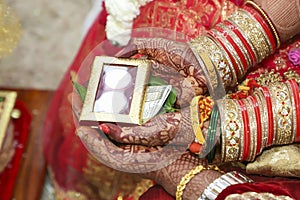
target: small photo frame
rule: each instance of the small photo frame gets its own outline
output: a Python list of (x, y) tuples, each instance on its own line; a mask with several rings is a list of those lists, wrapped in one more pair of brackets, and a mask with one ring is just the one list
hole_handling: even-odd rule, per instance
[(93, 63), (87, 91), (79, 121), (81, 125), (97, 125), (98, 121), (105, 122), (116, 122), (136, 124), (142, 124), (142, 121), (145, 92), (150, 74), (151, 67), (151, 63), (149, 60), (139, 59), (119, 58), (103, 56), (96, 56)]
[(7, 128), (11, 119), (11, 115), (14, 107), (17, 95), (18, 94), (14, 91), (0, 91), (0, 151), (2, 148), (3, 144), (6, 134)]

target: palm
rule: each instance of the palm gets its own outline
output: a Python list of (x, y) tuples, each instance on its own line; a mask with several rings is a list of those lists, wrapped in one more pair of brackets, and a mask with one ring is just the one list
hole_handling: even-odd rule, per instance
[[(134, 49), (140, 53), (148, 56), (148, 59), (153, 60), (152, 75), (161, 77), (177, 89), (178, 93), (177, 100), (177, 105), (181, 105), (181, 112), (169, 113), (162, 114), (157, 116), (140, 126), (132, 126), (109, 123), (105, 123), (98, 126), (109, 135), (108, 139), (100, 130), (93, 129), (89, 127), (78, 127), (77, 134), (85, 145), (96, 158), (113, 168), (129, 172), (147, 172), (155, 170), (155, 172), (146, 174), (165, 187), (170, 192), (174, 194), (174, 190), (180, 179), (186, 171), (199, 164), (200, 160), (187, 154), (183, 155), (178, 160), (178, 156), (185, 151), (189, 143), (193, 141), (194, 136), (191, 124), (189, 107), (187, 105), (194, 96), (202, 94), (206, 92), (206, 83), (201, 69), (197, 63), (196, 59), (189, 47), (185, 44), (161, 39), (134, 39), (131, 44), (124, 52)], [(74, 113), (80, 113), (82, 105), (81, 101), (77, 94), (73, 94), (73, 105)], [(161, 148), (166, 145), (172, 148)], [(172, 178), (172, 184), (169, 184)]]

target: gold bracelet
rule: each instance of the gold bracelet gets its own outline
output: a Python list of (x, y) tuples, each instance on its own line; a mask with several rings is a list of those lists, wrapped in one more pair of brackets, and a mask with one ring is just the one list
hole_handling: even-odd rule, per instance
[(279, 36), (277, 31), (275, 27), (272, 22), (268, 16), (264, 11), (263, 9), (258, 6), (255, 2), (247, 0), (245, 3), (245, 5), (248, 4), (252, 5), (252, 6), (258, 10), (265, 19), (269, 25), (272, 30), (274, 35), (276, 39), (277, 44), (277, 48), (281, 47), (279, 46), (281, 45)]
[(217, 26), (221, 27), (224, 31), (226, 31), (237, 45), (242, 52), (245, 58), (247, 63), (247, 67), (246, 71), (252, 66), (254, 66), (254, 62), (253, 64), (252, 61), (248, 52), (247, 51), (246, 47), (245, 46), (237, 35), (227, 26), (222, 23), (218, 24)]
[(216, 165), (209, 165), (206, 167), (202, 166), (204, 165), (200, 165), (198, 166), (197, 166), (191, 170), (186, 174), (183, 176), (180, 182), (177, 186), (176, 196), (176, 200), (182, 200), (182, 198), (183, 192), (186, 186), (194, 176), (200, 173), (201, 171), (206, 170), (214, 170), (223, 173), (225, 173), (219, 169)]
[(222, 79), (224, 87), (227, 88), (225, 87), (236, 85), (237, 81), (236, 74), (234, 70), (233, 64), (232, 64), (230, 59), (225, 50), (219, 47), (213, 40), (213, 39), (207, 36), (203, 36), (196, 38), (190, 42), (190, 44), (197, 52), (199, 54), (202, 52), (206, 52), (214, 65), (218, 70)]
[(228, 17), (228, 20), (240, 29), (241, 33), (244, 33), (244, 38), (248, 38), (248, 42), (252, 44), (255, 50), (256, 58), (257, 56), (257, 61), (260, 62), (266, 57), (270, 54), (269, 49), (268, 43), (266, 42), (263, 34), (259, 28), (257, 28), (255, 21), (254, 21), (248, 16), (244, 10), (240, 9), (238, 11)]
[(217, 43), (218, 43), (217, 39), (219, 40), (224, 44), (231, 54), (238, 68), (238, 72), (237, 70), (236, 73), (239, 81), (240, 80), (241, 80), (245, 74), (244, 68), (240, 58), (236, 51), (227, 39), (225, 39), (223, 35), (220, 32), (213, 29), (211, 29), (211, 31), (214, 35), (215, 33), (216, 38), (213, 38), (216, 44)]
[(222, 161), (224, 162), (233, 161), (237, 161), (239, 158), (241, 147), (240, 149), (241, 137), (243, 134), (243, 124), (241, 111), (238, 107), (236, 100), (230, 99), (225, 99), (223, 100), (222, 101), (222, 106), (224, 110), (220, 113), (224, 112), (222, 121), (224, 121), (224, 122), (221, 127), (222, 127)]
[(271, 42), (265, 31), (261, 25), (253, 15), (248, 11), (244, 9), (243, 10), (244, 12), (251, 20), (256, 22), (255, 25), (256, 23), (256, 28), (260, 30), (262, 35), (263, 35), (264, 38), (266, 43), (268, 44), (269, 50), (269, 55), (276, 50), (273, 50)]
[(277, 120), (276, 121), (277, 127), (276, 131), (273, 131), (276, 133), (275, 138), (275, 144), (277, 145), (284, 144), (288, 144), (292, 135), (292, 106), (290, 93), (288, 92), (288, 88), (286, 84), (285, 84), (281, 82), (276, 84), (275, 84), (270, 87), (271, 95), (273, 95), (274, 100), (275, 104), (274, 106), (275, 108), (275, 112), (277, 116)]

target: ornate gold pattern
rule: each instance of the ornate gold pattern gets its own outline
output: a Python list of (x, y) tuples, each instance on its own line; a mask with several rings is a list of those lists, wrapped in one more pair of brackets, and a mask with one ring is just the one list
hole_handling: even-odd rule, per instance
[[(223, 0), (221, 4), (219, 0), (214, 0), (211, 2), (207, 1), (197, 0), (193, 1), (191, 6), (191, 1), (182, 0), (175, 2), (170, 0), (168, 1), (158, 1), (150, 2), (154, 5), (148, 7), (141, 12), (146, 13), (141, 17), (136, 19), (136, 22), (140, 25), (137, 27), (155, 27), (166, 28), (183, 33), (191, 38), (201, 35), (205, 32), (205, 27), (210, 28), (214, 26), (220, 19), (223, 19), (237, 8), (234, 3), (228, 1), (224, 1)], [(158, 36), (162, 33), (162, 36), (167, 36), (163, 33), (154, 32), (156, 33), (150, 33), (150, 36)], [(179, 38), (172, 38), (175, 39), (181, 39)], [(176, 37), (181, 36), (177, 35)]]
[(247, 66), (248, 68), (253, 65), (252, 61), (248, 52), (247, 51), (247, 50), (242, 42), (238, 36), (229, 28), (222, 23), (218, 24), (218, 26), (219, 26), (229, 34), (233, 40), (237, 45), (242, 52), (245, 57), (247, 64)]
[(275, 141), (274, 139), (275, 144), (287, 144), (293, 142), (291, 141), (292, 131), (292, 104), (290, 99), (291, 99), (288, 88), (285, 84), (281, 83), (280, 83), (275, 85), (272, 85), (270, 89), (271, 93), (271, 95), (275, 100), (273, 107), (275, 112), (274, 113), (277, 117), (277, 130), (273, 130), (275, 131)]
[(246, 10), (240, 9), (238, 11), (228, 17), (228, 21), (229, 21), (237, 26), (244, 35), (244, 37), (248, 39), (248, 42), (250, 42), (255, 50), (254, 51), (255, 54), (257, 58), (258, 62), (260, 62), (269, 55), (270, 55), (271, 52), (265, 37), (264, 36), (263, 31), (262, 31), (257, 27), (257, 23), (250, 18), (246, 13), (248, 12), (244, 11)]
[(257, 81), (259, 85), (264, 86), (262, 85), (267, 85), (273, 83), (279, 82), (283, 80), (282, 79), (281, 75), (273, 70), (269, 71), (267, 71), (269, 70), (265, 71), (265, 73), (261, 74), (257, 79), (256, 77), (256, 81)]
[(285, 73), (284, 71), (284, 76), (286, 80), (290, 80), (295, 79), (295, 80), (299, 85), (300, 81), (300, 77), (299, 74), (295, 71), (291, 69), (288, 69)]
[[(285, 83), (288, 89), (289, 94), (291, 102), (292, 108), (292, 112), (291, 110), (292, 114), (291, 113), (292, 117), (292, 132), (290, 140), (292, 142), (296, 141), (295, 140), (296, 135), (297, 131), (297, 116), (298, 118), (297, 114), (296, 107), (297, 106), (295, 102), (295, 98), (297, 98), (298, 97), (294, 97), (293, 88), (292, 88), (294, 84), (294, 83), (298, 86), (296, 82), (290, 83), (292, 82), (286, 81), (286, 83)], [(299, 92), (298, 93), (299, 95)]]
[(275, 37), (276, 41), (276, 45), (278, 45), (275, 47), (279, 48), (280, 46), (280, 42), (281, 44), (280, 39), (278, 33), (269, 17), (268, 16), (264, 11), (263, 9), (262, 9), (255, 3), (252, 1), (248, 0), (244, 3), (247, 4), (249, 4), (256, 8), (261, 14), (265, 19), (270, 27)]
[(234, 70), (234, 68), (229, 57), (227, 53), (214, 42), (210, 37), (206, 36), (202, 36), (197, 38), (190, 42), (190, 44), (197, 52), (199, 54), (202, 52), (206, 52), (209, 56), (213, 63), (215, 65), (219, 72), (223, 82), (225, 88), (226, 87), (231, 86), (236, 84), (237, 80), (236, 74)]
[(263, 94), (261, 90), (255, 90), (255, 93), (254, 91), (253, 96), (257, 99), (260, 111), (261, 120), (262, 132), (262, 140), (260, 152), (261, 152), (263, 148), (267, 146), (268, 134), (269, 127), (268, 126), (268, 115), (266, 99), (265, 99)]
[(237, 64), (238, 69), (239, 70), (235, 72), (237, 75), (238, 79), (240, 79), (245, 75), (245, 71), (243, 65), (239, 56), (237, 52), (228, 40), (224, 38), (224, 37), (220, 32), (213, 29), (210, 31), (215, 34), (218, 39), (224, 44), (231, 54), (233, 58), (235, 63)]
[(235, 100), (230, 99), (226, 99), (221, 102), (224, 109), (223, 112), (219, 111), (225, 116), (223, 118), (224, 122), (222, 126), (222, 161), (226, 162), (231, 161), (237, 161), (240, 154), (240, 139), (243, 134), (243, 122), (241, 121), (242, 117), (241, 116), (240, 109), (238, 109), (238, 106)]

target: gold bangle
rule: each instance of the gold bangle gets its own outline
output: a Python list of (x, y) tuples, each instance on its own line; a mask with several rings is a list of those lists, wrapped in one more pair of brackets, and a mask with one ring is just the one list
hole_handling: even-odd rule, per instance
[(229, 21), (239, 28), (241, 29), (241, 33), (244, 33), (244, 37), (249, 39), (248, 43), (252, 44), (255, 50), (256, 58), (257, 56), (257, 61), (260, 62), (272, 52), (269, 51), (269, 47), (268, 44), (265, 40), (264, 36), (260, 29), (256, 26), (256, 21), (254, 21), (248, 16), (244, 10), (240, 9), (238, 11), (228, 17), (228, 21)]
[(256, 22), (256, 28), (257, 28), (261, 31), (261, 35), (262, 34), (264, 38), (266, 43), (267, 43), (269, 48), (269, 53), (268, 53), (270, 56), (270, 53), (276, 51), (274, 50), (273, 50), (271, 42), (265, 31), (257, 19), (248, 11), (244, 9), (242, 10), (251, 20)]
[(202, 166), (204, 165), (200, 165), (198, 166), (197, 166), (191, 170), (186, 174), (183, 176), (180, 182), (177, 186), (176, 196), (176, 200), (182, 200), (182, 198), (183, 192), (186, 186), (194, 176), (200, 173), (201, 171), (206, 170), (214, 170), (223, 173), (225, 173), (219, 169), (216, 165), (209, 165), (206, 167)]
[(277, 145), (284, 144), (288, 144), (292, 135), (292, 107), (291, 98), (287, 85), (281, 82), (271, 86), (270, 90), (272, 94), (274, 99), (275, 105), (274, 104), (275, 109), (274, 109), (277, 116), (276, 120), (276, 124), (277, 128), (275, 132), (276, 133), (275, 138), (275, 144)]
[(269, 25), (272, 30), (273, 33), (276, 39), (277, 44), (277, 48), (281, 47), (279, 46), (281, 45), (279, 36), (277, 31), (275, 27), (270, 19), (263, 9), (258, 6), (255, 2), (247, 0), (245, 3), (246, 4), (244, 5), (249, 4), (256, 8), (261, 14), (265, 19)]
[(196, 38), (190, 42), (190, 45), (196, 50), (198, 54), (202, 54), (200, 53), (203, 52), (207, 53), (213, 64), (217, 68), (219, 72), (225, 88), (229, 86), (233, 86), (237, 84), (237, 80), (233, 65), (229, 57), (225, 51), (225, 50), (221, 48), (215, 43), (213, 39), (207, 36), (202, 36), (197, 38)]
[(221, 24), (216, 25), (220, 27), (230, 35), (233, 40), (237, 45), (242, 52), (246, 60), (247, 64), (247, 69), (245, 70), (247, 70), (252, 66), (254, 66), (254, 62), (253, 64), (252, 61), (248, 52), (247, 51), (247, 50), (242, 42), (238, 36), (227, 26), (222, 23), (219, 23)]
[(245, 73), (243, 65), (239, 56), (236, 51), (230, 43), (230, 42), (226, 40), (222, 34), (220, 32), (213, 29), (211, 29), (211, 31), (214, 35), (215, 33), (216, 38), (213, 38), (214, 42), (217, 43), (218, 43), (217, 39), (218, 39), (224, 44), (231, 54), (233, 58), (235, 63), (236, 63), (238, 70), (239, 71), (236, 71), (237, 76), (238, 80), (241, 80), (243, 77)]
[(241, 141), (241, 137), (243, 134), (243, 124), (242, 120), (241, 111), (238, 107), (236, 100), (230, 99), (224, 99), (222, 102), (222, 106), (224, 110), (220, 113), (224, 112), (222, 121), (224, 121), (224, 122), (221, 127), (222, 127), (222, 161), (224, 162), (233, 161), (237, 161), (239, 158), (241, 148), (240, 147)]

